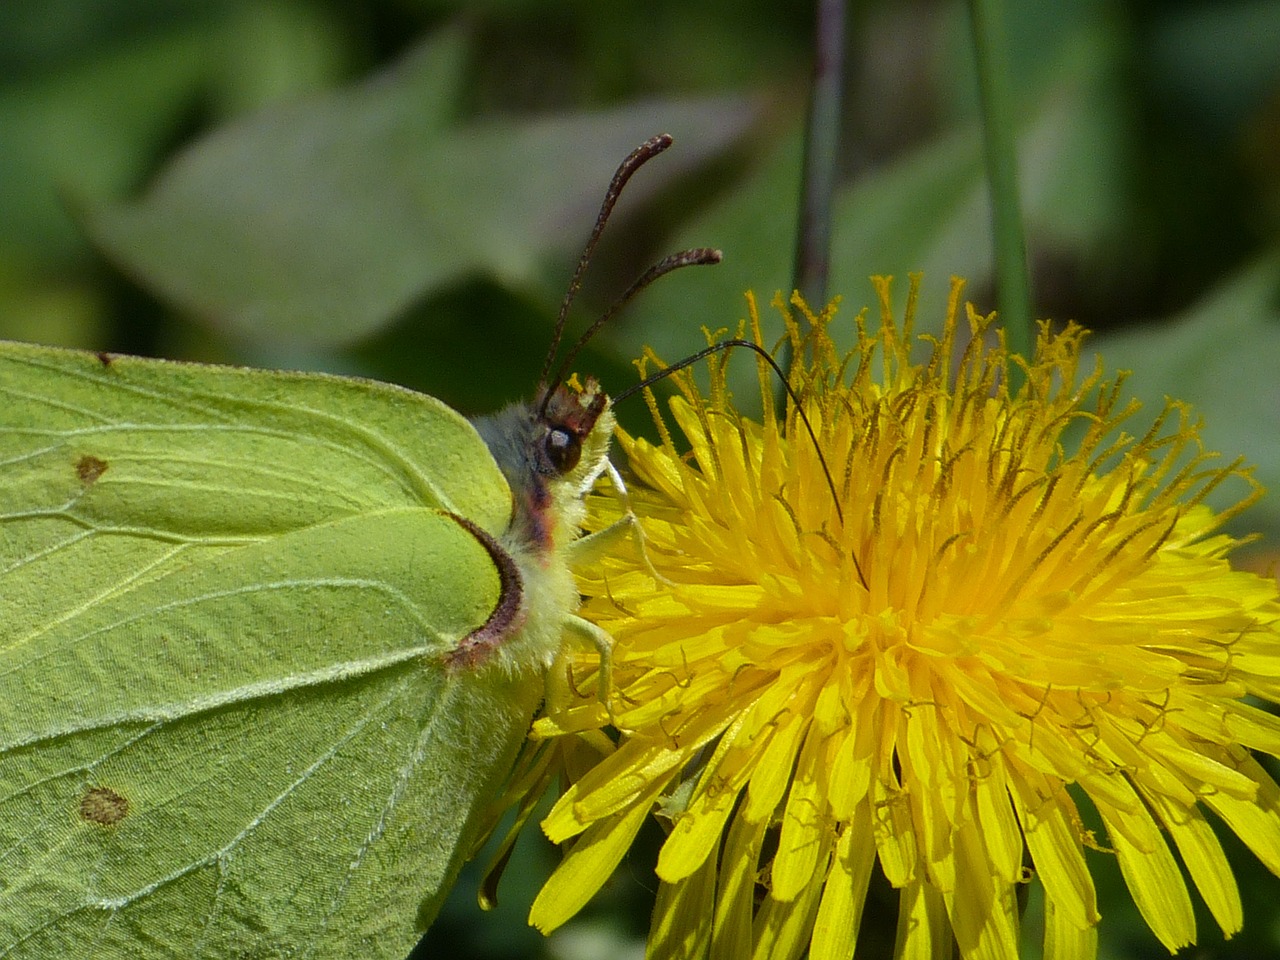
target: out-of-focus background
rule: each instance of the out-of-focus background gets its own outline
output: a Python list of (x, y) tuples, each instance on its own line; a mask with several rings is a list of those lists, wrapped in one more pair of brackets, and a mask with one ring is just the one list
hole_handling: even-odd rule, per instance
[[(789, 285), (811, 33), (811, 3), (771, 0), (580, 2), (573, 0), (375, 0), (360, 5), (312, 0), (8, 0), (0, 5), (0, 336), (152, 355), (364, 374), (423, 389), (472, 414), (532, 390), (563, 289), (613, 168), (631, 147), (658, 131), (675, 134), (677, 145), (638, 174), (622, 200), (575, 311), (571, 331), (581, 330), (655, 258), (685, 245), (720, 246), (727, 262), (666, 277), (602, 332), (575, 366), (616, 391), (636, 379), (628, 363), (645, 343), (674, 360), (706, 343), (701, 328), (734, 327), (748, 287), (765, 299)], [(1261, 482), (1280, 491), (1280, 3), (1263, 0), (1070, 0), (1053, 4), (1009, 0), (1009, 35), (1021, 126), (1021, 165), (1037, 315), (1085, 323), (1109, 368), (1132, 368), (1131, 390), (1158, 408), (1166, 394), (1190, 401), (1204, 418), (1207, 447), (1254, 462)], [(988, 223), (966, 12), (961, 2), (881, 2), (853, 4), (840, 194), (836, 197), (832, 287), (851, 311), (872, 300), (868, 274), (892, 273), (925, 272), (919, 327), (937, 327), (950, 274), (963, 274), (979, 307), (994, 308)], [(526, 837), (493, 914), (478, 913), (470, 874), (433, 932), (436, 949), (457, 957), (639, 957), (653, 881), (643, 845), (580, 922), (548, 941), (522, 925), (525, 910), (555, 853)], [(1257, 957), (1280, 951), (1280, 883), (1245, 853), (1239, 856), (1247, 930), (1225, 945), (1205, 913), (1196, 957)], [(1126, 904), (1110, 858), (1098, 856), (1104, 958), (1166, 955)], [(1243, 559), (1265, 565), (1280, 540), (1280, 492), (1267, 497), (1232, 528), (1266, 535)], [(638, 403), (622, 417), (638, 428), (647, 416)]]

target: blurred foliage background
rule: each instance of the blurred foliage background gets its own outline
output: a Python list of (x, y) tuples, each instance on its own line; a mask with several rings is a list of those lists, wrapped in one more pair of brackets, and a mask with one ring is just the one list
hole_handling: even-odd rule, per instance
[[(748, 287), (765, 299), (789, 286), (811, 34), (811, 4), (785, 0), (590, 3), (579, 0), (376, 0), (359, 5), (311, 0), (8, 0), (0, 6), (0, 336), (142, 354), (362, 374), (422, 389), (471, 414), (532, 390), (563, 289), (612, 169), (631, 147), (656, 132), (672, 132), (677, 146), (639, 174), (623, 198), (574, 314), (580, 330), (656, 257), (686, 245), (720, 246), (726, 263), (665, 278), (596, 338), (578, 365), (614, 391), (635, 380), (628, 361), (647, 343), (672, 360), (704, 344), (701, 329), (736, 325)], [(1008, 0), (1010, 52), (1017, 81), (1022, 175), (1037, 316), (1083, 322), (1109, 368), (1132, 368), (1131, 390), (1157, 409), (1165, 395), (1190, 401), (1204, 418), (1206, 446), (1253, 462), (1262, 483), (1280, 492), (1280, 46), (1280, 4), (1267, 0), (1069, 0), (1053, 4)], [(994, 307), (988, 219), (965, 6), (950, 0), (854, 4), (831, 286), (853, 311), (871, 299), (868, 274), (925, 271), (921, 326), (937, 325), (950, 274), (967, 276), (969, 296), (984, 310)], [(529, 831), (494, 914), (479, 914), (470, 873), (431, 935), (434, 949), (456, 957), (639, 957), (653, 883), (643, 845), (581, 921), (547, 941), (522, 925), (526, 909), (554, 854)], [(1205, 913), (1196, 957), (1256, 957), (1280, 952), (1280, 884), (1230, 839), (1246, 900), (1246, 932), (1225, 944)], [(1166, 955), (1131, 910), (1109, 857), (1097, 855), (1104, 958)], [(1280, 495), (1269, 494), (1234, 529), (1265, 534), (1243, 560), (1264, 565), (1280, 539)], [(893, 899), (881, 890), (865, 923), (892, 922)], [(638, 403), (622, 419), (639, 428), (647, 417)]]

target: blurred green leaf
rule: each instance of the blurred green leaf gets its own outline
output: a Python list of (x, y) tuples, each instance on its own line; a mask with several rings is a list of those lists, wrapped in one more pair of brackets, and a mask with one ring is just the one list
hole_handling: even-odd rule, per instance
[(193, 95), (206, 68), (207, 39), (199, 33), (183, 30), (152, 36), (130, 48), (115, 48), (66, 71), (0, 88), (0, 130), (4, 130), (4, 149), (0, 151), (0, 183), (22, 188), (0, 190), (0, 257), (63, 256), (84, 242), (63, 208), (60, 191), (68, 190), (85, 197), (98, 197), (125, 189), (140, 174), (156, 145), (177, 122), (178, 114)]
[(86, 218), (96, 240), (119, 263), (169, 300), (237, 336), (253, 339), (300, 339), (323, 346), (355, 341), (384, 326), (425, 294), (472, 274), (488, 273), (508, 283), (529, 282), (548, 253), (582, 240), (612, 168), (637, 143), (656, 132), (698, 131), (698, 137), (656, 176), (645, 177), (650, 186), (727, 147), (746, 130), (754, 111), (741, 99), (643, 103), (607, 112), (532, 120), (451, 126), (448, 114), (457, 94), (462, 48), (458, 34), (447, 34), (419, 48), (391, 69), (350, 90), (260, 114), (209, 136), (177, 158), (151, 190), (137, 202), (93, 207)]
[[(69, 216), (63, 193), (88, 201), (112, 197), (132, 188), (207, 96), (231, 111), (325, 86), (339, 70), (338, 42), (319, 9), (285, 1), (256, 4), (152, 5), (153, 9), (131, 10), (124, 4), (110, 13), (132, 25), (124, 36), (79, 21), (70, 29), (77, 12), (62, 3), (54, 24), (6, 6), (0, 25), (14, 30), (9, 53), (28, 62), (0, 90), (0, 128), (5, 134), (0, 155), (0, 203), (0, 259), (63, 259), (85, 245), (82, 233)], [(65, 62), (64, 45), (78, 47), (85, 56)], [(72, 36), (42, 36), (57, 31), (60, 22)]]
[[(1162, 324), (1151, 324), (1099, 337), (1090, 344), (1102, 356), (1108, 371), (1131, 369), (1127, 392), (1142, 400), (1147, 419), (1161, 409), (1166, 397), (1189, 402), (1204, 421), (1202, 437), (1206, 449), (1220, 452), (1228, 460), (1243, 454), (1255, 468), (1255, 477), (1270, 491), (1242, 520), (1251, 530), (1265, 527), (1271, 537), (1280, 536), (1280, 406), (1280, 254), (1279, 249), (1238, 273), (1185, 313)], [(1236, 500), (1241, 492), (1239, 485), (1216, 492), (1209, 500), (1220, 508)]]
[(329, 88), (344, 72), (349, 54), (333, 12), (321, 6), (293, 0), (272, 0), (268, 2), (242, 3), (230, 9), (220, 30), (213, 35), (215, 60), (211, 65), (211, 84), (222, 114), (231, 115)]

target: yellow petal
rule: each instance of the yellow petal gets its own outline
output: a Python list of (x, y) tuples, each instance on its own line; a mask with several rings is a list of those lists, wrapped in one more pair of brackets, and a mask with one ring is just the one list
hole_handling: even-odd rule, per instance
[(722, 866), (715, 910), (711, 960), (739, 960), (750, 955), (753, 948), (753, 927), (759, 859), (768, 827), (767, 821), (755, 822), (749, 820), (740, 812), (733, 818), (726, 836), (722, 857)]
[(772, 873), (772, 896), (779, 900), (792, 900), (807, 886), (813, 885), (813, 878), (819, 871), (819, 856), (825, 845), (824, 834), (830, 836), (831, 826), (825, 810), (825, 779), (822, 768), (823, 740), (812, 727), (800, 752), (783, 815), (780, 835)]
[(898, 960), (951, 960), (953, 944), (944, 902), (940, 893), (923, 884), (912, 884), (901, 891), (898, 919), (897, 935), (894, 957)]
[(859, 931), (874, 859), (874, 846), (870, 838), (870, 813), (868, 805), (862, 804), (844, 827), (838, 839), (831, 868), (826, 877), (821, 901), (815, 922), (809, 960), (847, 960), (851, 955)]
[(1098, 804), (1098, 811), (1106, 825), (1110, 844), (1114, 849), (1125, 882), (1142, 916), (1161, 943), (1172, 952), (1195, 941), (1195, 923), (1192, 905), (1182, 874), (1159, 829), (1144, 806), (1137, 813)]
[(529, 923), (544, 933), (550, 933), (579, 911), (610, 876), (627, 851), (662, 787), (661, 782), (623, 815), (613, 820), (600, 820), (590, 826), (574, 844), (565, 858), (540, 891), (530, 910)]
[(1045, 927), (1043, 960), (1080, 960), (1080, 958), (1091, 958), (1097, 956), (1097, 925), (1078, 926), (1073, 920), (1065, 919), (1053, 900), (1046, 898), (1045, 905)]
[(1039, 775), (1024, 774), (1011, 777), (1011, 794), (1037, 874), (1045, 888), (1046, 903), (1053, 906), (1056, 922), (1082, 930), (1093, 927), (1099, 920), (1095, 887), (1085, 859), (1074, 806), (1064, 790), (1053, 791)]
[(669, 958), (701, 957), (706, 954), (711, 939), (713, 911), (716, 891), (717, 858), (713, 855), (707, 858), (699, 868), (690, 875), (675, 883), (667, 882), (660, 886), (654, 909), (651, 934), (646, 947), (646, 957), (661, 960)]
[(1243, 924), (1243, 911), (1237, 885), (1230, 865), (1212, 828), (1197, 807), (1182, 807), (1159, 795), (1151, 795), (1146, 798), (1176, 843), (1181, 857), (1206, 904), (1221, 928), (1224, 936), (1229, 937), (1239, 931)]

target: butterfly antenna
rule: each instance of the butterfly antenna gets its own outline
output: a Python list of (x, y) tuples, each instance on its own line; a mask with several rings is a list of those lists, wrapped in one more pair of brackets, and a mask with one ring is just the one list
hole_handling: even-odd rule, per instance
[(570, 308), (581, 286), (583, 276), (606, 224), (624, 186), (635, 172), (649, 160), (666, 150), (674, 142), (670, 134), (661, 134), (651, 138), (632, 151), (617, 169), (606, 192), (592, 232), (581, 255), (563, 299), (556, 322), (550, 347), (539, 380), (540, 387), (545, 387), (548, 374), (560, 344)]
[(552, 387), (560, 383), (573, 362), (587, 342), (627, 304), (646, 288), (661, 277), (678, 269), (689, 266), (717, 264), (723, 259), (722, 251), (712, 248), (691, 248), (667, 256), (653, 265), (630, 286), (578, 339), (562, 361), (550, 383)]
[[(770, 366), (776, 374), (812, 442), (827, 483), (838, 518), (843, 526), (844, 514), (831, 471), (811, 423), (803, 409), (798, 395), (789, 383), (783, 370), (771, 354), (755, 342), (738, 338), (718, 342), (652, 374), (636, 384), (618, 393), (613, 399), (616, 405), (638, 392), (671, 375), (713, 354), (726, 351), (739, 346), (752, 350)], [(865, 589), (869, 586), (856, 556), (851, 556), (860, 581)]]

